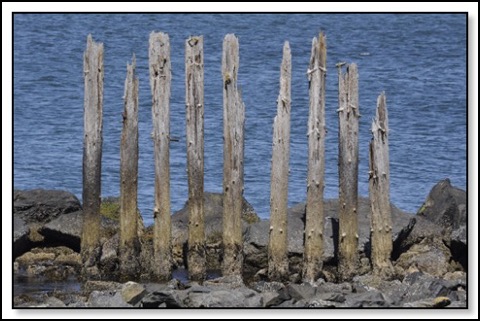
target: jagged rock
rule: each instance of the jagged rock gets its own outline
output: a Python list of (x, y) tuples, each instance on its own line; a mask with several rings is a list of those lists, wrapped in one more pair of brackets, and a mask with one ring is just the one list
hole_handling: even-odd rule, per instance
[[(268, 264), (268, 258), (267, 251), (270, 222), (265, 220), (251, 225), (246, 230), (244, 238), (245, 268), (244, 274), (247, 278), (254, 275), (260, 270), (267, 268)], [(291, 273), (300, 273), (302, 268), (303, 244), (303, 236), (305, 217), (305, 204), (298, 204), (288, 209), (288, 245), (289, 267)], [(325, 217), (324, 248), (323, 260), (325, 265), (335, 264), (336, 260), (335, 252), (336, 252), (338, 233), (338, 200), (326, 200), (324, 204)], [(370, 253), (370, 218), (371, 212), (369, 199), (360, 197), (359, 200), (358, 217), (359, 231), (359, 254), (368, 256)], [(394, 238), (396, 238), (404, 226), (408, 225), (411, 215), (400, 210), (392, 204), (391, 207), (392, 211), (393, 231)], [(335, 278), (335, 273), (331, 274), (333, 281)]]
[(287, 285), (287, 289), (290, 296), (294, 299), (298, 301), (303, 299), (307, 301), (308, 300), (315, 296), (316, 290), (313, 286), (307, 283), (303, 284), (291, 284)]
[(346, 306), (355, 308), (366, 307), (389, 307), (390, 305), (384, 295), (380, 292), (376, 290), (372, 290), (367, 292), (359, 293), (354, 293), (350, 294), (345, 297), (346, 301), (345, 302)]
[(84, 293), (88, 294), (94, 291), (114, 291), (119, 290), (122, 288), (122, 284), (118, 282), (110, 281), (104, 281), (88, 280), (83, 284), (82, 288), (84, 292)]
[(134, 282), (130, 281), (124, 284), (123, 284), (121, 289), (120, 292), (124, 301), (129, 304), (134, 305), (138, 303), (143, 297), (146, 293), (145, 286), (141, 284)]
[(431, 298), (412, 302), (410, 302), (403, 304), (403, 307), (412, 308), (440, 308), (445, 307), (451, 304), (451, 300), (447, 297), (439, 297), (435, 298)]
[(342, 303), (346, 301), (346, 300), (345, 296), (341, 293), (317, 293), (313, 300), (331, 301), (333, 302)]
[(177, 291), (171, 290), (165, 291), (156, 291), (146, 295), (141, 301), (140, 306), (146, 308), (155, 308), (159, 307), (163, 304), (168, 308), (180, 308), (184, 306), (183, 301), (179, 296)]
[(208, 293), (200, 293), (190, 292), (187, 299), (185, 301), (187, 306), (190, 307), (245, 307), (245, 296), (241, 293), (237, 291), (217, 290), (219, 291), (212, 291)]
[(451, 289), (450, 291), (448, 282), (442, 279), (426, 274), (420, 272), (416, 272), (406, 276), (402, 282), (405, 287), (398, 287), (397, 289), (403, 292), (402, 298), (404, 302), (411, 302), (418, 301), (422, 300), (426, 298), (432, 298), (442, 296), (446, 296), (448, 297), (453, 294)]
[(440, 241), (432, 241), (429, 239), (423, 239), (419, 244), (415, 244), (406, 252), (401, 254), (395, 263), (395, 265), (400, 267), (404, 270), (407, 270), (413, 266), (419, 271), (430, 274), (434, 276), (442, 276), (446, 273), (452, 271), (452, 267), (450, 263), (451, 257), (450, 250)]
[[(396, 241), (394, 253), (394, 259), (406, 252), (416, 244), (422, 243), (424, 247), (436, 250), (439, 255), (443, 257), (441, 262), (451, 262), (450, 258), (457, 262), (465, 271), (467, 267), (466, 263), (467, 257), (466, 222), (466, 192), (462, 190), (452, 186), (449, 179), (445, 179), (436, 184), (429, 193), (426, 200), (413, 219), (414, 223), (413, 228), (409, 231), (404, 230), (401, 240)], [(424, 265), (424, 270), (419, 266), (419, 271), (440, 275), (441, 271), (445, 272), (457, 268), (453, 265), (448, 269), (444, 263), (440, 263), (444, 267), (433, 272), (431, 267)], [(433, 256), (429, 253), (430, 258), (425, 257), (430, 250), (426, 248), (422, 252), (417, 255), (418, 260), (428, 261)], [(450, 253), (445, 253), (445, 246), (447, 246)]]
[(262, 292), (262, 295), (264, 307), (268, 307), (277, 306), (281, 304), (283, 302), (290, 299), (291, 298), (285, 288), (282, 289), (282, 290), (274, 292), (270, 291)]
[[(221, 269), (220, 251), (219, 251), (222, 238), (223, 220), (223, 194), (219, 193), (213, 193), (205, 192), (204, 197), (205, 225), (205, 231), (207, 247), (207, 259), (210, 269)], [(188, 238), (188, 200), (184, 207), (172, 215), (172, 235), (173, 253), (177, 255), (174, 258), (177, 265), (180, 266), (185, 264), (186, 253), (184, 253), (184, 247)], [(245, 227), (260, 220), (258, 216), (251, 205), (244, 198), (243, 203), (242, 219)]]
[(90, 295), (88, 301), (88, 307), (100, 307), (105, 308), (110, 307), (114, 308), (127, 307), (134, 307), (126, 302), (125, 302), (120, 292), (114, 291), (93, 291)]

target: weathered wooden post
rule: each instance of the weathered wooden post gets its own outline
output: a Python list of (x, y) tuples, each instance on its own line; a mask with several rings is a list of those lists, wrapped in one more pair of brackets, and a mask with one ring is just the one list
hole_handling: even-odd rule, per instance
[(138, 173), (138, 79), (135, 74), (136, 63), (135, 54), (132, 59), (132, 64), (127, 66), (127, 74), (125, 82), (124, 97), (123, 125), (120, 150), (120, 244), (119, 248), (120, 254), (120, 272), (123, 277), (134, 277), (138, 275), (139, 271), (139, 263), (138, 259), (140, 252), (140, 244), (137, 231), (138, 229), (137, 185)]
[(393, 268), (390, 259), (393, 245), (392, 240), (392, 224), (389, 194), (389, 158), (388, 135), (388, 118), (385, 94), (382, 93), (377, 100), (376, 116), (372, 123), (372, 133), (373, 137), (370, 143), (369, 180), (369, 191), (372, 215), (371, 218), (371, 259), (374, 271), (378, 274), (385, 277), (391, 276), (393, 272)]
[(153, 271), (154, 277), (160, 280), (171, 279), (172, 265), (171, 224), (170, 201), (170, 178), (169, 155), (170, 133), (170, 115), (171, 71), (170, 49), (169, 36), (164, 33), (157, 33), (151, 32), (149, 42), (149, 58), (150, 80), (152, 99), (152, 113), (153, 127), (152, 138), (154, 142), (155, 172), (155, 196), (154, 219), (154, 258)]
[(87, 276), (96, 274), (95, 272), (100, 256), (100, 225), (101, 181), (102, 139), (103, 86), (104, 75), (103, 56), (103, 44), (94, 42), (91, 35), (87, 36), (87, 46), (84, 56), (84, 81), (85, 85), (84, 94), (84, 135), (83, 158), (83, 222), (81, 244), (81, 251), (84, 268), (84, 274)]
[(188, 187), (189, 192), (188, 203), (189, 216), (188, 233), (188, 271), (190, 280), (204, 280), (206, 277), (206, 260), (204, 214), (204, 69), (203, 46), (203, 36), (198, 36), (187, 39), (185, 43), (185, 53), (186, 125)]
[(270, 229), (268, 251), (268, 271), (269, 279), (274, 280), (287, 280), (289, 271), (288, 260), (287, 218), (288, 200), (288, 188), (290, 129), (291, 87), (291, 53), (289, 43), (285, 42), (283, 49), (283, 58), (281, 67), (280, 84), (280, 91), (277, 102), (277, 115), (274, 120), (273, 133), (271, 179), (270, 218)]
[(353, 63), (348, 66), (344, 75), (342, 71), (342, 67), (343, 63), (337, 64), (338, 70), (339, 92), (339, 109), (337, 110), (339, 119), (339, 161), (338, 165), (339, 175), (339, 252), (338, 256), (339, 260), (339, 274), (343, 280), (348, 280), (357, 273), (358, 265), (358, 222), (357, 218), (358, 198), (358, 172), (359, 150), (358, 146), (359, 122), (358, 75), (357, 65)]
[(223, 121), (224, 133), (224, 160), (223, 189), (224, 193), (223, 202), (223, 264), (222, 269), (223, 275), (241, 275), (243, 263), (243, 250), (242, 227), (241, 219), (243, 198), (244, 180), (243, 176), (244, 172), (244, 137), (245, 107), (241, 99), (240, 94), (237, 88), (237, 75), (239, 67), (239, 47), (238, 38), (233, 34), (229, 34), (224, 37), (222, 60), (223, 90), (223, 105), (224, 117)]
[(312, 42), (312, 48), (309, 68), (307, 74), (309, 81), (309, 93), (310, 101), (308, 125), (308, 159), (307, 192), (304, 257), (303, 276), (304, 281), (309, 282), (315, 281), (319, 276), (322, 269), (324, 218), (323, 198), (325, 161), (324, 157), (325, 151), (325, 137), (326, 133), (325, 120), (325, 89), (326, 67), (326, 39), (324, 34), (320, 33), (318, 39), (314, 38)]

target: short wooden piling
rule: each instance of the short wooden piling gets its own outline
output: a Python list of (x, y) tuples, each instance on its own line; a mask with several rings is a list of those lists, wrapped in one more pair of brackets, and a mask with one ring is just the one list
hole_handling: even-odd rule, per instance
[(388, 130), (388, 117), (386, 105), (386, 98), (384, 92), (377, 98), (376, 116), (372, 123), (371, 129), (373, 137), (370, 143), (369, 176), (369, 190), (371, 209), (372, 214), (371, 219), (371, 259), (373, 267), (375, 273), (385, 277), (391, 276), (394, 272), (390, 259), (393, 246), (392, 237), (392, 223), (390, 203), (389, 162)]

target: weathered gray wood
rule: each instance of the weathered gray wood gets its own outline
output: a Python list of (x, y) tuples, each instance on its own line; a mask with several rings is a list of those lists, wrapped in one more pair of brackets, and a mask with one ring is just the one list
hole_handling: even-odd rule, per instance
[(100, 249), (99, 245), (100, 233), (101, 175), (102, 143), (102, 123), (103, 101), (103, 82), (104, 78), (103, 53), (103, 44), (94, 42), (91, 35), (87, 36), (87, 46), (84, 56), (84, 81), (85, 85), (84, 100), (84, 135), (83, 158), (83, 223), (81, 243), (81, 252), (84, 265), (84, 271), (87, 277), (93, 271), (89, 268), (95, 269), (100, 257)]
[(309, 68), (307, 74), (309, 81), (309, 93), (310, 101), (308, 125), (308, 159), (307, 192), (304, 257), (303, 276), (304, 281), (309, 282), (315, 281), (320, 275), (323, 265), (322, 259), (323, 249), (324, 213), (323, 200), (325, 160), (324, 156), (325, 152), (325, 137), (326, 133), (325, 120), (325, 89), (326, 67), (326, 39), (324, 34), (320, 33), (318, 39), (314, 38), (312, 42), (312, 48)]
[(338, 164), (339, 174), (339, 238), (338, 242), (339, 246), (339, 274), (343, 280), (348, 280), (358, 273), (358, 221), (357, 217), (358, 199), (358, 170), (359, 152), (358, 143), (359, 121), (358, 78), (358, 72), (356, 64), (351, 64), (347, 66), (346, 73), (342, 73), (342, 64), (337, 64), (338, 69), (339, 87), (339, 107), (338, 111), (339, 123), (339, 160)]
[(138, 186), (137, 182), (138, 178), (138, 85), (139, 87), (138, 79), (135, 74), (136, 62), (134, 54), (131, 65), (127, 65), (127, 74), (125, 82), (124, 95), (123, 127), (122, 131), (120, 151), (120, 244), (119, 248), (120, 256), (120, 272), (122, 277), (127, 278), (138, 277), (139, 265), (140, 244), (138, 234), (138, 228), (139, 224), (138, 219), (137, 192)]
[(170, 279), (172, 270), (171, 216), (170, 209), (170, 176), (169, 155), (170, 133), (170, 116), (171, 70), (170, 49), (169, 36), (164, 33), (157, 33), (151, 32), (149, 42), (149, 58), (150, 80), (152, 99), (152, 113), (153, 127), (152, 138), (154, 142), (155, 172), (155, 197), (154, 220), (154, 256), (153, 273), (154, 277), (160, 280)]
[(203, 36), (198, 36), (187, 39), (185, 45), (185, 57), (186, 121), (187, 157), (188, 187), (188, 207), (189, 213), (188, 236), (188, 272), (190, 280), (204, 280), (206, 277), (206, 265), (204, 213), (204, 69), (203, 46)]
[(388, 116), (386, 106), (386, 98), (383, 92), (377, 99), (376, 117), (372, 123), (372, 131), (373, 137), (370, 143), (369, 180), (369, 191), (372, 215), (371, 218), (371, 259), (374, 271), (383, 276), (390, 276), (393, 272), (393, 268), (390, 259), (393, 245), (392, 240), (392, 224), (390, 203), (389, 170), (388, 122)]
[(288, 42), (285, 42), (283, 49), (283, 58), (281, 67), (280, 84), (280, 91), (277, 102), (277, 114), (274, 120), (273, 131), (271, 174), (270, 221), (271, 226), (270, 229), (268, 251), (268, 271), (269, 279), (278, 281), (288, 279), (289, 273), (287, 251), (287, 220), (288, 198), (288, 183), (290, 144), (290, 121), (291, 99), (291, 50)]
[(237, 75), (239, 68), (239, 45), (237, 37), (233, 34), (229, 34), (224, 37), (222, 60), (223, 90), (223, 104), (224, 118), (223, 122), (224, 132), (224, 163), (223, 186), (224, 195), (223, 200), (223, 265), (222, 267), (223, 275), (241, 275), (243, 263), (243, 253), (242, 224), (241, 220), (244, 180), (243, 176), (244, 172), (244, 135), (245, 107), (241, 99), (237, 86)]

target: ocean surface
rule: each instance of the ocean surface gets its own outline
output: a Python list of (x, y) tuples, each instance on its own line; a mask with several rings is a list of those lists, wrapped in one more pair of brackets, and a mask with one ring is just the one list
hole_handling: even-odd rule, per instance
[(292, 100), (289, 205), (306, 200), (308, 88), (306, 74), (313, 39), (321, 29), (327, 34), (327, 90), (326, 113), (327, 122), (325, 198), (338, 197), (338, 159), (337, 78), (336, 62), (356, 62), (359, 68), (360, 124), (360, 149), (359, 194), (368, 196), (368, 145), (371, 137), (370, 128), (375, 111), (377, 95), (386, 91), (390, 127), (391, 201), (405, 211), (416, 212), (435, 183), (444, 178), (450, 178), (453, 185), (466, 189), (467, 106), (466, 97), (466, 16), (459, 14), (209, 14), (53, 14), (16, 14), (13, 19), (14, 105), (14, 188), (23, 189), (43, 188), (69, 190), (81, 199), (82, 189), (83, 104), (83, 54), (88, 33), (105, 45), (104, 110), (102, 188), (102, 196), (119, 196), (119, 148), (122, 125), (123, 95), (126, 65), (135, 53), (139, 82), (139, 207), (147, 225), (153, 223), (154, 168), (153, 143), (150, 137), (152, 126), (148, 63), (148, 39), (151, 31), (163, 31), (170, 35), (173, 79), (171, 101), (171, 135), (180, 141), (171, 143), (171, 192), (172, 212), (181, 209), (187, 198), (184, 78), (184, 42), (191, 35), (204, 35), (205, 93), (205, 191), (221, 192), (223, 167), (221, 54), (223, 37), (229, 32), (239, 36), (240, 50), (239, 82), (246, 107), (245, 196), (262, 218), (269, 218), (269, 206), (272, 127), (279, 86), (279, 73), (283, 42), (289, 40), (292, 52)]

